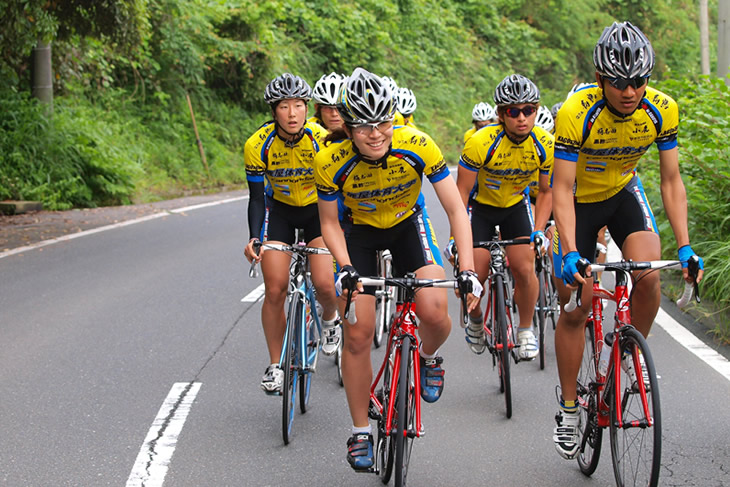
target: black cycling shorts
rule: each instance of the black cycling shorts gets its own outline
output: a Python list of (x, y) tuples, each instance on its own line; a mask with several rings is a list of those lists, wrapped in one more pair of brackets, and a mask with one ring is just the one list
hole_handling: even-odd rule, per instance
[[(427, 265), (436, 264), (443, 266), (436, 238), (425, 207), (407, 219), (390, 228), (384, 229), (376, 228), (369, 225), (346, 225), (344, 229), (348, 252), (353, 266), (362, 277), (372, 277), (377, 275), (377, 251), (389, 249), (391, 253), (395, 276), (402, 276), (409, 272), (413, 272)], [(375, 287), (365, 287), (365, 294), (375, 294)]]
[(301, 207), (291, 206), (267, 197), (265, 218), (260, 239), (264, 241), (279, 241), (290, 244), (295, 244), (295, 229), (303, 229), (303, 235), (300, 234), (300, 240), (308, 244), (313, 240), (322, 235), (318, 211), (318, 207), (316, 203)]
[(474, 243), (492, 240), (496, 232), (496, 228), (499, 224), (500, 238), (505, 240), (520, 237), (530, 236), (534, 226), (534, 221), (529, 203), (526, 197), (518, 203), (508, 208), (503, 208), (477, 203), (471, 200), (469, 210), (471, 222), (472, 234)]
[[(623, 246), (625, 240), (630, 234), (641, 231), (647, 231), (658, 233), (656, 222), (644, 191), (643, 186), (638, 176), (634, 176), (629, 183), (616, 194), (605, 201), (593, 203), (575, 203), (576, 234), (575, 238), (577, 249), (580, 255), (591, 262), (595, 261), (597, 237), (598, 232), (603, 226), (607, 226), (612, 238), (620, 250)], [(559, 276), (562, 268), (562, 250), (556, 230), (553, 244), (554, 272)]]

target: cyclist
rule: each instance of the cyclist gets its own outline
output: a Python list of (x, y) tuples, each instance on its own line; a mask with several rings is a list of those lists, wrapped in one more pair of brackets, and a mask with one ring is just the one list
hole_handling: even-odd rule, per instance
[(315, 84), (312, 95), (315, 102), (315, 115), (308, 120), (308, 121), (317, 123), (331, 132), (342, 126), (342, 121), (336, 107), (336, 101), (341, 86), (344, 80), (344, 76), (334, 72), (327, 75), (323, 75)]
[(485, 126), (495, 122), (497, 118), (496, 112), (492, 106), (484, 102), (480, 102), (474, 105), (472, 112), (472, 119), (473, 127), (466, 131), (464, 135), (464, 143), (478, 130)]
[[(321, 126), (306, 121), (307, 105), (312, 93), (310, 86), (299, 76), (285, 73), (271, 80), (265, 90), (264, 98), (271, 108), (273, 121), (266, 123), (247, 140), (244, 151), (245, 167), (249, 188), (248, 220), (250, 239), (244, 251), (247, 261), (260, 261), (265, 285), (265, 294), (261, 312), (262, 324), (271, 360), (261, 382), (261, 387), (268, 395), (281, 393), (283, 374), (279, 364), (286, 324), (284, 305), (288, 287), (290, 256), (282, 252), (262, 252), (258, 255), (254, 247), (254, 242), (267, 241), (274, 243), (294, 243), (295, 229), (304, 229), (304, 239), (308, 246), (324, 247), (319, 222), (314, 176), (314, 155), (320, 148), (326, 133)], [(323, 308), (323, 353), (332, 355), (338, 347), (340, 330), (334, 284), (332, 258), (328, 255), (311, 255), (310, 260), (313, 281), (317, 291), (317, 298)]]
[[(448, 216), (456, 241), (466, 248), (471, 239), (468, 219), (440, 149), (427, 134), (407, 126), (393, 126), (397, 100), (383, 79), (361, 68), (356, 68), (342, 89), (338, 106), (345, 124), (342, 130), (327, 136), (328, 145), (316, 155), (316, 177), (323, 237), (341, 267), (337, 281), (338, 290), (354, 289), (359, 275), (376, 276), (376, 251), (390, 249), (397, 274), (415, 272), (418, 278), (444, 279), (445, 275), (421, 190), (423, 175), (430, 180)], [(368, 415), (372, 369), (370, 350), (375, 328), (375, 290), (358, 286), (353, 295), (357, 303), (357, 324), (344, 326), (345, 339), (342, 360), (343, 379), (353, 425), (352, 435), (348, 440), (348, 463), (358, 471), (373, 466), (373, 440)], [(425, 288), (416, 295), (416, 308), (420, 323), (421, 397), (428, 402), (438, 401), (444, 386), (444, 373), (439, 348), (448, 337), (451, 327), (447, 304), (448, 296), (445, 289)], [(463, 253), (464, 272), (459, 276), (461, 292), (468, 293), (468, 304), (475, 307), (481, 287), (473, 271), (472, 252)], [(340, 207), (343, 212), (341, 226)]]
[[(459, 162), (457, 185), (462, 198), (470, 213), (474, 242), (492, 240), (498, 224), (502, 239), (542, 236), (551, 210), (551, 192), (549, 174), (553, 160), (553, 135), (535, 124), (540, 96), (537, 86), (525, 76), (514, 74), (503, 79), (495, 89), (494, 97), (499, 123), (486, 126), (478, 131), (467, 141)], [(517, 336), (519, 358), (533, 360), (540, 350), (532, 327), (532, 319), (539, 291), (534, 265), (534, 253), (528, 245), (509, 246), (506, 251), (515, 282), (514, 300), (518, 308), (520, 320)], [(480, 354), (485, 350), (486, 342), (481, 308), (476, 308), (469, 316), (469, 324), (466, 329), (466, 339), (472, 352)], [(488, 276), (490, 256), (488, 249), (474, 250), (475, 265), (480, 281), (484, 283)], [(540, 179), (535, 222), (524, 190), (533, 178)]]
[(399, 87), (396, 95), (397, 101), (397, 110), (403, 117), (403, 121), (402, 125), (406, 125), (417, 128), (413, 119), (413, 114), (417, 107), (417, 103), (416, 98), (412, 90), (404, 87)]
[[(568, 302), (570, 288), (582, 283), (582, 306), (571, 313), (561, 313), (556, 328), (555, 345), (562, 396), (553, 437), (557, 451), (567, 460), (577, 455), (580, 443), (580, 417), (576, 400), (576, 382), (584, 346), (584, 326), (591, 304), (591, 278), (584, 279), (576, 272), (576, 262), (582, 257), (593, 261), (598, 229), (606, 225), (625, 258), (640, 261), (660, 259), (660, 243), (655, 221), (635, 171), (638, 161), (654, 141), (658, 146), (662, 200), (679, 248), (679, 259), (685, 265), (694, 252), (689, 244), (686, 195), (679, 171), (677, 142), (678, 110), (676, 102), (664, 93), (647, 86), (654, 64), (654, 52), (647, 37), (629, 22), (614, 23), (605, 29), (595, 45), (593, 56), (597, 84), (577, 91), (565, 101), (557, 121), (554, 177), (553, 182), (554, 212), (558, 230), (554, 243), (557, 282), (561, 302)], [(648, 273), (636, 282), (633, 291), (632, 320), (635, 327), (647, 336), (659, 306), (660, 294), (658, 273)], [(684, 278), (690, 280), (685, 267)]]

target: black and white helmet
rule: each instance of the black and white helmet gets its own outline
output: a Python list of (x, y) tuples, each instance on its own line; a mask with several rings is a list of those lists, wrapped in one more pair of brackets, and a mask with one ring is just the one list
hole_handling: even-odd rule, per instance
[(472, 122), (479, 122), (490, 121), (498, 117), (493, 107), (488, 104), (484, 102), (478, 102), (474, 107), (472, 113)]
[(388, 76), (382, 76), (381, 78), (382, 80), (390, 90), (393, 95), (396, 96), (399, 88), (395, 80)]
[(267, 103), (271, 105), (285, 99), (302, 99), (306, 101), (310, 100), (312, 96), (312, 90), (308, 83), (300, 77), (289, 73), (285, 73), (275, 78), (269, 83), (265, 89), (264, 98)]
[(417, 103), (416, 98), (414, 94), (409, 88), (402, 87), (398, 89), (396, 97), (397, 99), (397, 109), (402, 115), (407, 116), (411, 115), (415, 112), (417, 107)]
[(333, 72), (327, 75), (323, 75), (316, 83), (313, 90), (312, 96), (315, 102), (324, 105), (336, 105), (340, 89), (345, 79), (345, 77), (337, 73)]
[(538, 103), (540, 100), (540, 92), (536, 85), (530, 80), (524, 76), (516, 74), (505, 77), (497, 86), (494, 95), (494, 101), (497, 106), (502, 106), (529, 103)]
[(554, 128), (554, 120), (550, 110), (546, 107), (541, 105), (538, 109), (535, 121), (535, 125), (540, 127), (544, 129), (549, 132), (552, 132)]
[(554, 121), (557, 116), (558, 112), (562, 106), (564, 102), (563, 103), (562, 101), (555, 104), (551, 107), (551, 114), (553, 118)]
[(358, 66), (347, 79), (341, 91), (337, 106), (339, 112), (345, 124), (354, 125), (368, 123), (389, 121), (393, 120), (397, 106), (397, 101), (394, 93), (392, 93), (384, 80), (378, 76)]
[(624, 78), (647, 77), (651, 75), (655, 62), (654, 51), (648, 38), (636, 27), (628, 22), (615, 22), (610, 26), (605, 28), (594, 49), (593, 60), (596, 70), (600, 75), (613, 78)]

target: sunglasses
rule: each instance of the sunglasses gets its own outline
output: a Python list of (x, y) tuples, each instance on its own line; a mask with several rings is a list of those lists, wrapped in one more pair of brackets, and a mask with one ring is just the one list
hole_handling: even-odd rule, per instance
[(607, 81), (615, 88), (621, 91), (625, 90), (628, 86), (632, 86), (635, 89), (641, 88), (643, 86), (648, 83), (648, 76), (642, 77), (643, 76), (638, 76), (633, 78), (619, 78), (603, 77), (603, 79)]
[(505, 109), (505, 113), (511, 118), (518, 118), (521, 112), (525, 117), (529, 117), (537, 111), (537, 107), (529, 105), (522, 108), (512, 107)]
[(353, 133), (360, 135), (369, 135), (376, 129), (382, 134), (393, 126), (393, 120), (389, 121), (377, 122), (370, 123), (366, 123), (355, 125), (350, 126)]

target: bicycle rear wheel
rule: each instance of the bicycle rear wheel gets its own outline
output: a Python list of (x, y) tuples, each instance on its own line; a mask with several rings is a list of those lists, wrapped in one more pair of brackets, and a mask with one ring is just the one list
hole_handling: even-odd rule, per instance
[(303, 321), (306, 325), (304, 332), (304, 348), (301, 362), (302, 366), (300, 371), (299, 384), (299, 400), (301, 413), (306, 413), (311, 393), (311, 387), (313, 376), (315, 372), (320, 348), (320, 341), (315, 320), (311, 312), (311, 304), (308, 300), (305, 306), (305, 314)]
[(498, 368), (500, 380), (500, 390), (504, 393), (505, 397), (506, 417), (511, 419), (512, 413), (511, 378), (510, 375), (510, 357), (509, 340), (507, 326), (507, 305), (504, 292), (505, 287), (500, 275), (496, 275), (493, 284), (495, 291), (495, 299), (493, 304), (496, 308), (496, 324), (494, 332), (495, 334), (496, 352), (498, 357)]
[(582, 361), (577, 382), (578, 405), (581, 416), (581, 444), (577, 460), (582, 473), (590, 477), (595, 471), (599, 461), (601, 451), (603, 430), (598, 425), (598, 392), (596, 384), (597, 378), (597, 364), (598, 358), (596, 354), (594, 324), (592, 320), (587, 320), (585, 327), (585, 342)]
[[(654, 363), (646, 341), (641, 333), (631, 327), (621, 332), (620, 342), (621, 357), (630, 356), (633, 361), (633, 369), (638, 380), (633, 384), (631, 377), (621, 364), (614, 364), (613, 371), (621, 375), (621, 391), (613, 391), (620, 396), (620, 408), (622, 424), (618, 424), (618, 414), (616, 397), (611, 398), (611, 414), (610, 435), (612, 456), (615, 479), (618, 486), (645, 486), (654, 487), (658, 484), (661, 456), (661, 419), (659, 390)], [(642, 355), (649, 381), (648, 387), (642, 388), (638, 382), (643, 381), (640, 360)]]
[(398, 391), (396, 402), (398, 414), (397, 418), (395, 450), (395, 487), (405, 487), (409, 462), (413, 442), (416, 432), (415, 401), (419, 399), (414, 395), (421, 392), (415, 390), (413, 354), (411, 348), (411, 337), (404, 336), (400, 352), (401, 356), (398, 386)]
[(284, 373), (284, 381), (282, 387), (282, 431), (284, 443), (288, 445), (291, 438), (293, 421), (296, 404), (296, 393), (299, 374), (297, 370), (297, 365), (298, 359), (297, 355), (299, 334), (301, 333), (301, 320), (304, 304), (300, 295), (294, 294), (291, 299), (289, 307), (289, 313), (287, 317), (287, 332), (285, 337), (284, 354), (282, 365)]

